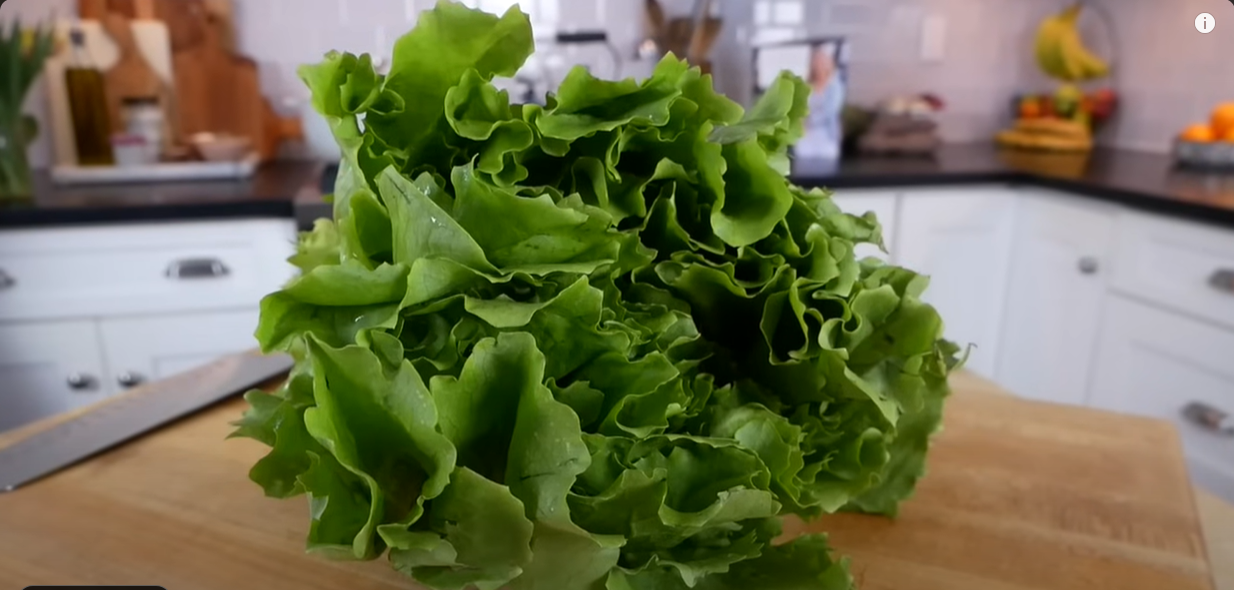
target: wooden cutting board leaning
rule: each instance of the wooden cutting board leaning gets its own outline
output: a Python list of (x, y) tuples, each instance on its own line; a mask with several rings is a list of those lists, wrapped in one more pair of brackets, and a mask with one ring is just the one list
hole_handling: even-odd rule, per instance
[(257, 64), (252, 60), (237, 56), (224, 48), (220, 29), (208, 17), (201, 27), (201, 42), (178, 51), (173, 56), (176, 85), (179, 101), (178, 124), (185, 137), (200, 133), (223, 133), (245, 137), (257, 143), (263, 133), (264, 99), (261, 95)]
[[(64, 52), (49, 58), (45, 67), (45, 78), (48, 90), (51, 130), (56, 164), (67, 166), (77, 164), (76, 148), (64, 72), (68, 59)], [(159, 82), (169, 88), (174, 84), (169, 31), (162, 22), (150, 20), (129, 21), (133, 40), (142, 60), (157, 77)], [(100, 20), (83, 20), (79, 25), (85, 37), (87, 53), (93, 63), (106, 72), (121, 61), (121, 49), (104, 28)], [(66, 40), (72, 23), (62, 22), (57, 24), (57, 36)]]
[(249, 138), (261, 161), (275, 159), (282, 142), (303, 140), (304, 132), (299, 118), (279, 116), (261, 90), (257, 63), (237, 52), (234, 8), (230, 0), (158, 0), (154, 10), (172, 31), (173, 67), (178, 98), (176, 120), (179, 131), (186, 138), (198, 133), (228, 134)]
[[(125, 98), (155, 96), (163, 107), (172, 141), (182, 144), (198, 133), (239, 136), (248, 139), (263, 162), (275, 158), (282, 142), (304, 139), (300, 119), (280, 116), (261, 92), (257, 63), (236, 53), (233, 11), (230, 0), (79, 0), (80, 26), (85, 33), (88, 58), (105, 72), (114, 128), (123, 130), (117, 104)], [(76, 155), (68, 97), (63, 74), (68, 55), (61, 53), (48, 61), (47, 74), (56, 162), (60, 166), (76, 165)], [(59, 34), (65, 39), (72, 23), (64, 22), (58, 25)]]
[(123, 110), (125, 102), (131, 100), (153, 100), (166, 107), (173, 104), (173, 93), (171, 87), (150, 64), (143, 55), (129, 19), (117, 13), (107, 13), (101, 21), (103, 28), (116, 45), (119, 52), (118, 61), (105, 72), (104, 77), (110, 114), (114, 133), (124, 132)]
[[(989, 385), (959, 374), (941, 434), (930, 458), (930, 472), (896, 521), (857, 515), (836, 515), (810, 525), (790, 524), (790, 532), (829, 531), (838, 552), (851, 557), (859, 587), (865, 590), (1212, 590), (1212, 578), (1178, 434), (1166, 423), (977, 392)], [(415, 588), (386, 564), (332, 562), (304, 553), (304, 537), (309, 523), (306, 500), (270, 501), (246, 474), (267, 449), (251, 441), (223, 441), (245, 406), (235, 399), (11, 494), (0, 495), (0, 578), (15, 587), (57, 584), (158, 585), (179, 590), (296, 588), (307, 590)], [(0, 449), (24, 436), (0, 436)]]

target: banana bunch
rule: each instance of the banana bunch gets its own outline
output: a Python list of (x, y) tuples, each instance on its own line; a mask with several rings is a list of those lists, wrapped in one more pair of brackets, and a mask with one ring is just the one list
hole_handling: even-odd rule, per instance
[(1093, 140), (1090, 129), (1086, 123), (1069, 120), (1043, 119), (1021, 119), (1017, 121), (1014, 128), (998, 133), (995, 141), (1005, 147), (1037, 151), (1070, 153), (1082, 153), (1090, 151), (1093, 147)]
[(1078, 2), (1062, 12), (1047, 19), (1040, 25), (1036, 40), (1036, 55), (1039, 65), (1046, 74), (1054, 78), (1068, 82), (1079, 82), (1101, 78), (1109, 74), (1109, 65), (1085, 47), (1077, 27), (1082, 5)]

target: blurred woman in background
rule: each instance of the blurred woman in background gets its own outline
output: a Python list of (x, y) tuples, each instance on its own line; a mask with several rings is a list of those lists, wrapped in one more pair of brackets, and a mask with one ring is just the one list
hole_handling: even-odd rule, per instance
[(799, 158), (822, 159), (839, 159), (843, 135), (841, 116), (845, 99), (846, 87), (842, 68), (837, 59), (840, 53), (840, 43), (832, 41), (817, 44), (812, 51), (809, 81), (812, 87), (812, 93), (809, 102), (809, 115), (805, 124), (805, 136), (796, 146), (795, 155)]

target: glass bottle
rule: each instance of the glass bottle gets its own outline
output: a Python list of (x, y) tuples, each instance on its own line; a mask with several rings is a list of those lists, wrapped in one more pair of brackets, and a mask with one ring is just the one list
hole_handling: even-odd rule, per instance
[(110, 141), (111, 127), (103, 73), (91, 60), (85, 46), (85, 34), (80, 28), (73, 28), (70, 33), (71, 51), (65, 73), (79, 166), (103, 166), (114, 165), (114, 158)]

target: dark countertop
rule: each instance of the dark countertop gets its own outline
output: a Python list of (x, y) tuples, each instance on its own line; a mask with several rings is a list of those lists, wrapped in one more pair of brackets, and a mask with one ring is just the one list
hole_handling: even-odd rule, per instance
[[(804, 161), (796, 162), (793, 181), (804, 186), (823, 186), (835, 189), (858, 188), (899, 188), (1004, 183), (1060, 190), (1144, 210), (1234, 228), (1234, 173), (1225, 174), (1178, 170), (1167, 155), (1102, 149), (1088, 155), (1062, 155), (999, 151), (988, 143), (944, 146), (934, 158), (855, 158), (828, 165)], [(330, 208), (320, 201), (323, 165), (310, 162), (281, 162), (262, 167), (252, 179), (236, 182), (193, 182), (74, 187), (54, 186), (46, 175), (40, 175), (34, 200), (16, 203), (0, 203), (0, 229), (60, 225), (249, 217), (296, 217), (304, 228), (319, 215), (329, 215)]]
[(297, 199), (319, 199), (318, 185), (323, 166), (318, 162), (288, 161), (264, 165), (249, 179), (237, 181), (203, 181), (114, 184), (86, 186), (56, 186), (45, 171), (36, 174), (34, 199), (14, 202), (0, 201), (0, 229), (106, 223), (265, 217), (295, 217)]
[(932, 158), (854, 158), (830, 165), (800, 161), (796, 163), (793, 178), (796, 183), (808, 187), (822, 186), (834, 189), (855, 188), (896, 188), (1004, 183), (1053, 189), (1166, 215), (1234, 228), (1234, 173), (1225, 173), (1177, 169), (1169, 155), (1119, 150), (1100, 149), (1086, 155), (1054, 154), (998, 150), (991, 144), (959, 144), (945, 146)]

